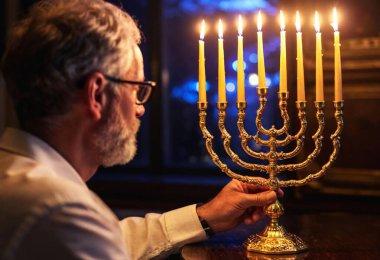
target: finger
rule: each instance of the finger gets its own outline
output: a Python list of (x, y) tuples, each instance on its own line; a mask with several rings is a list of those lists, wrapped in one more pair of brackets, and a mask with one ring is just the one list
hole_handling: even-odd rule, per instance
[(265, 191), (253, 194), (248, 194), (242, 193), (240, 197), (241, 197), (241, 201), (240, 201), (243, 208), (247, 208), (255, 206), (264, 206), (269, 204), (275, 201), (277, 197), (276, 193), (274, 191), (268, 190), (270, 191)]
[(277, 190), (277, 194), (279, 197), (283, 197), (284, 195), (284, 191), (282, 189), (278, 188)]
[(244, 219), (244, 223), (247, 225), (253, 224), (253, 221), (251, 216), (246, 216)]
[(250, 215), (245, 217), (244, 219), (244, 223), (248, 225), (251, 224), (253, 224), (257, 222), (266, 216), (265, 215), (265, 214), (262, 207), (258, 208), (256, 208)]
[(259, 210), (257, 210), (252, 214), (251, 219), (252, 217), (252, 222), (255, 223), (257, 222), (264, 217), (263, 212), (264, 211), (257, 209)]
[[(255, 184), (249, 183), (244, 183), (245, 187), (246, 187), (247, 191), (253, 193), (259, 191), (265, 191), (271, 189), (267, 187)], [(267, 182), (267, 179), (260, 177), (254, 177), (254, 179), (264, 182)]]

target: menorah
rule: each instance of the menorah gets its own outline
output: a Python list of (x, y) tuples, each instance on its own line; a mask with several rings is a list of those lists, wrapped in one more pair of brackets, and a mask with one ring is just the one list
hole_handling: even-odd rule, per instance
[[(300, 128), (296, 134), (290, 134), (290, 120), (287, 109), (289, 94), (287, 90), (287, 82), (285, 32), (285, 19), (281, 10), (280, 15), (281, 30), (280, 47), (280, 80), (278, 96), (280, 113), (283, 123), (282, 128), (277, 128), (273, 125), (268, 129), (263, 126), (263, 116), (267, 102), (268, 88), (266, 84), (263, 48), (261, 11), (258, 15), (257, 24), (258, 30), (257, 34), (258, 44), (257, 48), (258, 64), (258, 85), (257, 90), (260, 105), (257, 111), (256, 118), (257, 133), (253, 136), (247, 132), (244, 123), (246, 115), (247, 102), (245, 100), (243, 52), (242, 19), (239, 15), (238, 30), (237, 88), (237, 103), (238, 114), (237, 125), (242, 148), (248, 156), (265, 161), (268, 164), (257, 164), (244, 161), (231, 148), (231, 136), (225, 126), (226, 112), (228, 105), (226, 100), (225, 87), (223, 37), (222, 23), (219, 19), (218, 60), (218, 89), (219, 97), (217, 105), (218, 111), (218, 124), (225, 151), (234, 163), (248, 170), (264, 172), (268, 175), (267, 179), (257, 178), (250, 175), (244, 175), (236, 173), (229, 168), (227, 164), (223, 163), (213, 148), (213, 137), (208, 130), (206, 124), (206, 113), (208, 105), (206, 95), (206, 90), (204, 48), (205, 23), (202, 21), (199, 44), (199, 125), (205, 140), (207, 150), (215, 164), (228, 176), (243, 182), (263, 186), (277, 192), (282, 187), (301, 186), (318, 179), (324, 175), (336, 159), (340, 148), (340, 137), (343, 127), (343, 107), (340, 50), (340, 42), (336, 9), (334, 9), (332, 25), (334, 29), (334, 48), (335, 98), (333, 102), (335, 111), (334, 115), (337, 126), (335, 132), (330, 136), (333, 146), (333, 150), (328, 160), (319, 171), (298, 179), (292, 178), (283, 180), (279, 177), (280, 173), (285, 172), (299, 171), (309, 166), (316, 158), (322, 150), (323, 131), (325, 126), (324, 115), (325, 104), (323, 90), (322, 45), (318, 12), (315, 13), (316, 47), (316, 99), (315, 104), (318, 127), (312, 138), (315, 144), (315, 148), (303, 162), (291, 164), (281, 164), (277, 162), (295, 157), (302, 151), (304, 143), (307, 124), (303, 63), (302, 38), (299, 13), (296, 14), (297, 41), (297, 99), (296, 103)], [(279, 218), (284, 212), (283, 207), (278, 200), (265, 207), (265, 212), (271, 221), (261, 234), (251, 235), (244, 244), (248, 251), (272, 254), (285, 254), (301, 252), (307, 249), (306, 245), (298, 236), (288, 233), (279, 223)], [(249, 143), (252, 139), (258, 145), (267, 147), (266, 152), (257, 152), (250, 148)], [(284, 148), (295, 141), (297, 145), (289, 152), (280, 151), (280, 148)]]
[[(315, 148), (303, 162), (294, 164), (278, 164), (278, 161), (295, 157), (299, 154), (303, 147), (307, 125), (306, 112), (306, 101), (296, 101), (300, 126), (299, 131), (293, 135), (289, 134), (290, 120), (287, 110), (288, 93), (278, 93), (279, 107), (283, 121), (283, 125), (279, 130), (273, 126), (267, 130), (262, 123), (263, 115), (267, 101), (268, 88), (257, 88), (260, 105), (257, 111), (256, 119), (257, 135), (250, 135), (245, 129), (244, 125), (247, 102), (237, 102), (238, 116), (237, 124), (240, 134), (242, 148), (249, 156), (268, 161), (267, 165), (256, 164), (243, 161), (230, 147), (231, 137), (225, 126), (226, 111), (228, 102), (218, 102), (218, 124), (226, 153), (230, 156), (232, 161), (240, 166), (253, 171), (258, 171), (267, 173), (269, 177), (266, 181), (254, 177), (236, 173), (223, 163), (213, 148), (213, 138), (206, 126), (206, 111), (208, 106), (208, 102), (198, 102), (199, 114), (199, 125), (205, 140), (207, 150), (215, 164), (228, 176), (243, 182), (264, 186), (276, 191), (281, 187), (299, 186), (304, 185), (323, 176), (337, 158), (340, 146), (340, 136), (343, 126), (343, 101), (334, 101), (335, 117), (337, 128), (330, 138), (334, 148), (327, 163), (323, 165), (320, 171), (310, 174), (306, 177), (298, 180), (279, 180), (278, 175), (284, 171), (294, 171), (303, 169), (310, 165), (320, 152), (322, 147), (323, 131), (325, 125), (324, 116), (325, 101), (315, 102), (316, 116), (318, 123), (318, 128), (312, 137), (315, 143)], [(279, 218), (284, 212), (283, 205), (277, 200), (265, 208), (265, 213), (270, 219), (269, 224), (261, 234), (251, 235), (244, 244), (248, 251), (275, 254), (283, 254), (300, 252), (306, 250), (307, 246), (298, 236), (288, 233), (278, 222)], [(251, 149), (247, 143), (252, 139), (258, 144), (269, 148), (269, 152), (257, 152)], [(295, 141), (297, 146), (290, 152), (277, 151), (278, 147), (283, 147)], [(269, 139), (263, 139), (261, 135), (267, 135)], [(285, 137), (279, 139), (280, 135)]]

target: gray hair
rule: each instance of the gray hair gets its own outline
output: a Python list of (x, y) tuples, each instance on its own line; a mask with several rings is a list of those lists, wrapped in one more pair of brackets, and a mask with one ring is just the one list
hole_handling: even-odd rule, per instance
[(13, 99), (20, 122), (32, 119), (42, 119), (62, 115), (68, 111), (70, 105), (75, 101), (78, 87), (85, 81), (87, 76), (96, 71), (118, 76), (125, 74), (132, 65), (133, 58), (132, 49), (140, 43), (141, 35), (134, 21), (129, 15), (113, 5), (102, 0), (49, 0), (39, 2), (32, 8), (27, 17), (17, 24), (9, 38), (6, 51), (2, 63), (2, 68), (8, 89)]

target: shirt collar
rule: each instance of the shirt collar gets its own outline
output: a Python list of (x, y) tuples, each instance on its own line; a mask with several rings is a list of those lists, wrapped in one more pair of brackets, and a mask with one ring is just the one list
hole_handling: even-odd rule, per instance
[(0, 139), (0, 149), (6, 150), (13, 153), (33, 159), (38, 162), (43, 164), (48, 167), (51, 171), (52, 175), (61, 177), (69, 180), (83, 186), (87, 187), (84, 181), (80, 177), (79, 173), (54, 149), (48, 144), (39, 138), (31, 134), (21, 130), (12, 128), (6, 128), (3, 134)]

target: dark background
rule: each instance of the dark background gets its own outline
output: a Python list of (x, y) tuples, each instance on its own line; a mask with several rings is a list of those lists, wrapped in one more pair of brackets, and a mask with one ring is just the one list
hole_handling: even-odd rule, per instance
[[(215, 92), (216, 84), (216, 37), (211, 26), (220, 16), (230, 24), (225, 34), (226, 66), (233, 62), (236, 33), (232, 25), (240, 12), (249, 20), (257, 10), (222, 10), (221, 5), (224, 1), (126, 0), (113, 2), (134, 16), (143, 32), (145, 39), (141, 46), (145, 57), (146, 77), (159, 82), (159, 87), (154, 93), (143, 120), (139, 138), (139, 153), (132, 164), (100, 170), (88, 185), (96, 192), (114, 209), (166, 210), (188, 204), (207, 200), (219, 190), (228, 180), (212, 162), (206, 151), (198, 125), (198, 117), (196, 104), (197, 56), (199, 31), (197, 25), (204, 17), (210, 26), (206, 37), (207, 77), (210, 88), (208, 95), (210, 103), (209, 117), (210, 131), (215, 132), (215, 145), (222, 158), (228, 160), (221, 148), (216, 126)], [(274, 6), (276, 13), (280, 9), (289, 14), (287, 26), (288, 84), (291, 93), (289, 107), (294, 124), (293, 133), (298, 126), (295, 108), (295, 32), (292, 15), (299, 9), (304, 20), (303, 31), (308, 108), (309, 127), (305, 152), (291, 162), (302, 161), (313, 148), (310, 137), (315, 129), (313, 104), (314, 64), (314, 32), (312, 26), (313, 13), (317, 9), (322, 16), (322, 26), (324, 53), (325, 96), (327, 101), (326, 114), (327, 127), (322, 152), (318, 160), (304, 172), (308, 174), (317, 170), (326, 162), (332, 148), (328, 136), (334, 129), (332, 105), (333, 73), (332, 30), (328, 22), (332, 8), (336, 6), (341, 16), (340, 27), (342, 43), (343, 82), (345, 105), (345, 127), (342, 139), (342, 149), (337, 162), (324, 179), (304, 188), (290, 189), (286, 191), (287, 208), (294, 211), (321, 210), (341, 210), (380, 212), (373, 202), (380, 202), (379, 118), (380, 104), (380, 22), (378, 18), (379, 2), (374, 0), (318, 1), (260, 1)], [(273, 76), (265, 124), (282, 125), (275, 105), (277, 101), (276, 95), (277, 89), (275, 75), (278, 71), (279, 49), (277, 16), (267, 11), (267, 21), (263, 24), (267, 72)], [(14, 21), (23, 16), (34, 0), (2, 0), (0, 4), (0, 53), (3, 53), (7, 33)], [(249, 59), (248, 54), (255, 51), (256, 27), (252, 24), (245, 31), (245, 60)], [(252, 107), (246, 118), (254, 118), (258, 103), (254, 89), (250, 88), (248, 103)], [(236, 122), (235, 96), (228, 94), (227, 98), (230, 103), (228, 127)], [(235, 75), (232, 67), (226, 67), (227, 81), (235, 81)], [(304, 175), (299, 173), (285, 175), (294, 178)], [(255, 64), (248, 64), (248, 70), (255, 71)], [(231, 133), (236, 137), (236, 129), (231, 126)], [(233, 169), (241, 170), (228, 162)], [(238, 144), (233, 145), (239, 152)], [(249, 130), (256, 131), (253, 125)]]

